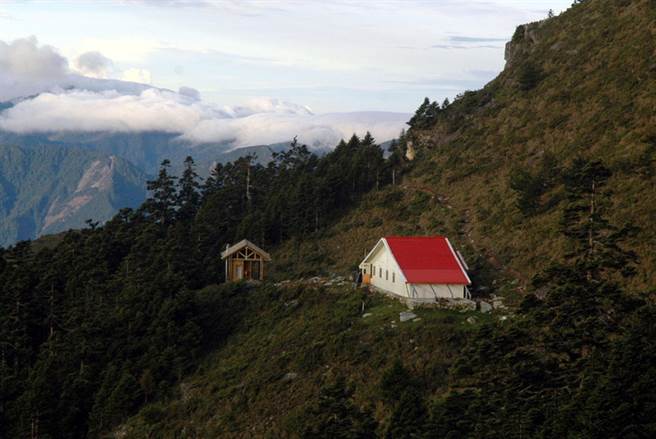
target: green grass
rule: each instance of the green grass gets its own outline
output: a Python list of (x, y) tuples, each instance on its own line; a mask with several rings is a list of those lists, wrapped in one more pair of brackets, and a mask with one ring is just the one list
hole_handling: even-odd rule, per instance
[[(539, 43), (530, 46), (516, 38), (519, 56), (483, 90), (467, 94), (452, 104), (432, 129), (411, 131), (418, 157), (408, 168), (399, 185), (369, 194), (333, 227), (300, 240), (292, 240), (273, 250), (270, 278), (279, 280), (331, 273), (350, 274), (379, 237), (394, 234), (447, 234), (472, 267), (475, 284), (518, 304), (534, 275), (567, 252), (558, 224), (563, 205), (555, 204), (531, 217), (524, 217), (516, 206), (516, 195), (509, 186), (511, 170), (519, 166), (535, 172), (546, 152), (558, 158), (558, 165), (566, 168), (577, 155), (602, 160), (613, 172), (611, 222), (621, 226), (628, 221), (642, 228), (641, 234), (628, 244), (641, 256), (638, 272), (629, 289), (653, 288), (656, 257), (651, 244), (656, 238), (653, 220), (656, 215), (656, 133), (652, 119), (654, 98), (653, 37), (656, 12), (651, 1), (591, 0), (535, 27)], [(156, 437), (293, 437), (305, 408), (313, 403), (323, 381), (343, 374), (356, 386), (356, 403), (370, 408), (383, 425), (390, 415), (387, 407), (380, 403), (379, 384), (382, 374), (397, 358), (421, 380), (430, 396), (437, 400), (449, 390), (449, 371), (464, 341), (484, 324), (496, 320), (498, 316), (429, 309), (415, 310), (421, 320), (399, 323), (397, 314), (405, 308), (399, 303), (381, 295), (369, 295), (347, 288), (322, 289), (294, 287), (280, 290), (267, 285), (245, 293), (239, 324), (227, 342), (208, 357), (198, 372), (185, 379), (175, 397), (146, 408), (125, 427), (134, 437), (157, 431)], [(522, 90), (518, 83), (519, 73), (529, 61), (545, 74), (532, 90)], [(544, 197), (562, 196), (562, 185), (555, 186)], [(362, 301), (371, 317), (361, 317)]]
[[(538, 37), (538, 44), (529, 45), (522, 39), (517, 40), (518, 54), (498, 77), (481, 90), (466, 94), (454, 102), (431, 129), (411, 130), (408, 136), (414, 140), (417, 156), (398, 186), (367, 195), (346, 217), (328, 231), (294, 247), (285, 245), (273, 253), (276, 261), (289, 261), (284, 270), (317, 270), (317, 264), (305, 266), (304, 256), (320, 250), (326, 262), (320, 266), (323, 271), (350, 272), (380, 237), (390, 234), (446, 234), (473, 267), (475, 283), (512, 299), (524, 290), (533, 276), (566, 253), (566, 247), (558, 229), (563, 205), (555, 203), (533, 217), (523, 217), (516, 205), (516, 195), (510, 187), (510, 173), (515, 168), (538, 169), (545, 154), (552, 154), (560, 167), (567, 167), (577, 155), (601, 161), (613, 171), (610, 220), (618, 226), (631, 223), (641, 228), (640, 234), (626, 244), (639, 254), (638, 274), (628, 286), (633, 289), (655, 288), (656, 254), (651, 247), (656, 238), (653, 220), (656, 216), (656, 132), (652, 118), (656, 90), (652, 85), (655, 72), (650, 52), (656, 27), (656, 10), (650, 0), (622, 1), (596, 1), (590, 0), (553, 19), (531, 26)], [(539, 66), (546, 76), (533, 89), (526, 91), (519, 88), (518, 79), (526, 62)], [(545, 194), (545, 198), (562, 199), (562, 185), (558, 185)], [(447, 199), (447, 206), (429, 197), (431, 191)]]
[[(346, 376), (356, 388), (356, 402), (372, 409), (381, 422), (390, 417), (387, 409), (380, 403), (379, 384), (383, 372), (398, 359), (425, 381), (429, 392), (440, 394), (448, 389), (447, 372), (465, 337), (485, 322), (493, 320), (494, 316), (475, 313), (430, 309), (413, 310), (421, 319), (400, 323), (398, 313), (407, 309), (399, 302), (382, 295), (344, 287), (319, 288), (300, 286), (277, 289), (270, 284), (244, 291), (244, 297), (234, 298), (241, 320), (226, 343), (207, 357), (196, 373), (186, 378), (170, 400), (157, 402), (148, 406), (121, 428), (131, 437), (199, 437), (294, 437), (304, 410), (314, 402), (321, 384), (332, 377)], [(198, 294), (211, 295), (219, 287), (209, 287)], [(473, 325), (465, 320), (471, 315), (477, 315)], [(370, 316), (362, 318), (362, 303)]]

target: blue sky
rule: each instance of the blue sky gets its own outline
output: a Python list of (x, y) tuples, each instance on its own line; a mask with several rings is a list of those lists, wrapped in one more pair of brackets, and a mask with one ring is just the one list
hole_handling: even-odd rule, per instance
[(99, 52), (109, 61), (92, 74), (100, 77), (135, 80), (175, 90), (184, 85), (198, 89), (204, 100), (222, 105), (235, 106), (253, 98), (270, 97), (310, 107), (315, 113), (371, 110), (412, 112), (425, 96), (440, 100), (468, 89), (480, 88), (503, 68), (503, 46), (519, 24), (544, 18), (550, 8), (557, 12), (567, 9), (572, 0), (500, 0), (478, 1), (435, 0), (325, 1), (166, 1), (52, 1), (0, 2), (0, 40), (9, 41), (34, 35), (41, 44), (53, 45), (76, 69), (76, 58), (86, 52)]

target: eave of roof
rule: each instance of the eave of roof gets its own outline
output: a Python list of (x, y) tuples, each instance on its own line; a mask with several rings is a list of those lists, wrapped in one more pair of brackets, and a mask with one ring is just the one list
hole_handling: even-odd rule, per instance
[(221, 253), (221, 258), (224, 259), (245, 247), (248, 247), (262, 256), (265, 261), (270, 261), (271, 259), (270, 255), (265, 251), (248, 240), (244, 238), (243, 240), (229, 247)]

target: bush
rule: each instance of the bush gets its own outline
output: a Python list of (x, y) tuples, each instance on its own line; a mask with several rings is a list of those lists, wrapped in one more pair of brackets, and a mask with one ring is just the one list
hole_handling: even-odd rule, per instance
[(539, 67), (535, 65), (531, 62), (527, 62), (521, 67), (518, 80), (521, 91), (528, 91), (533, 89), (543, 80), (544, 76), (544, 72)]

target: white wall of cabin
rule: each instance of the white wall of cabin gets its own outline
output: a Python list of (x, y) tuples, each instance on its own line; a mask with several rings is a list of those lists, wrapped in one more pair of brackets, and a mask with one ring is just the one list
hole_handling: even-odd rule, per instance
[(408, 284), (409, 297), (423, 301), (434, 300), (437, 298), (465, 298), (465, 289), (464, 285), (442, 284)]
[[(438, 298), (465, 298), (465, 286), (454, 284), (406, 284), (406, 280), (400, 268), (388, 247), (382, 244), (375, 253), (371, 255), (367, 264), (361, 264), (361, 269), (371, 276), (370, 284), (379, 289), (407, 298), (413, 299), (419, 302), (429, 302), (434, 301)], [(375, 273), (371, 272), (373, 266), (375, 269)]]
[[(405, 286), (405, 279), (399, 267), (388, 248), (383, 244), (378, 251), (370, 257), (370, 263), (366, 273), (371, 274), (371, 284), (378, 288), (404, 297), (408, 297)], [(370, 273), (371, 266), (375, 268), (375, 273)]]

